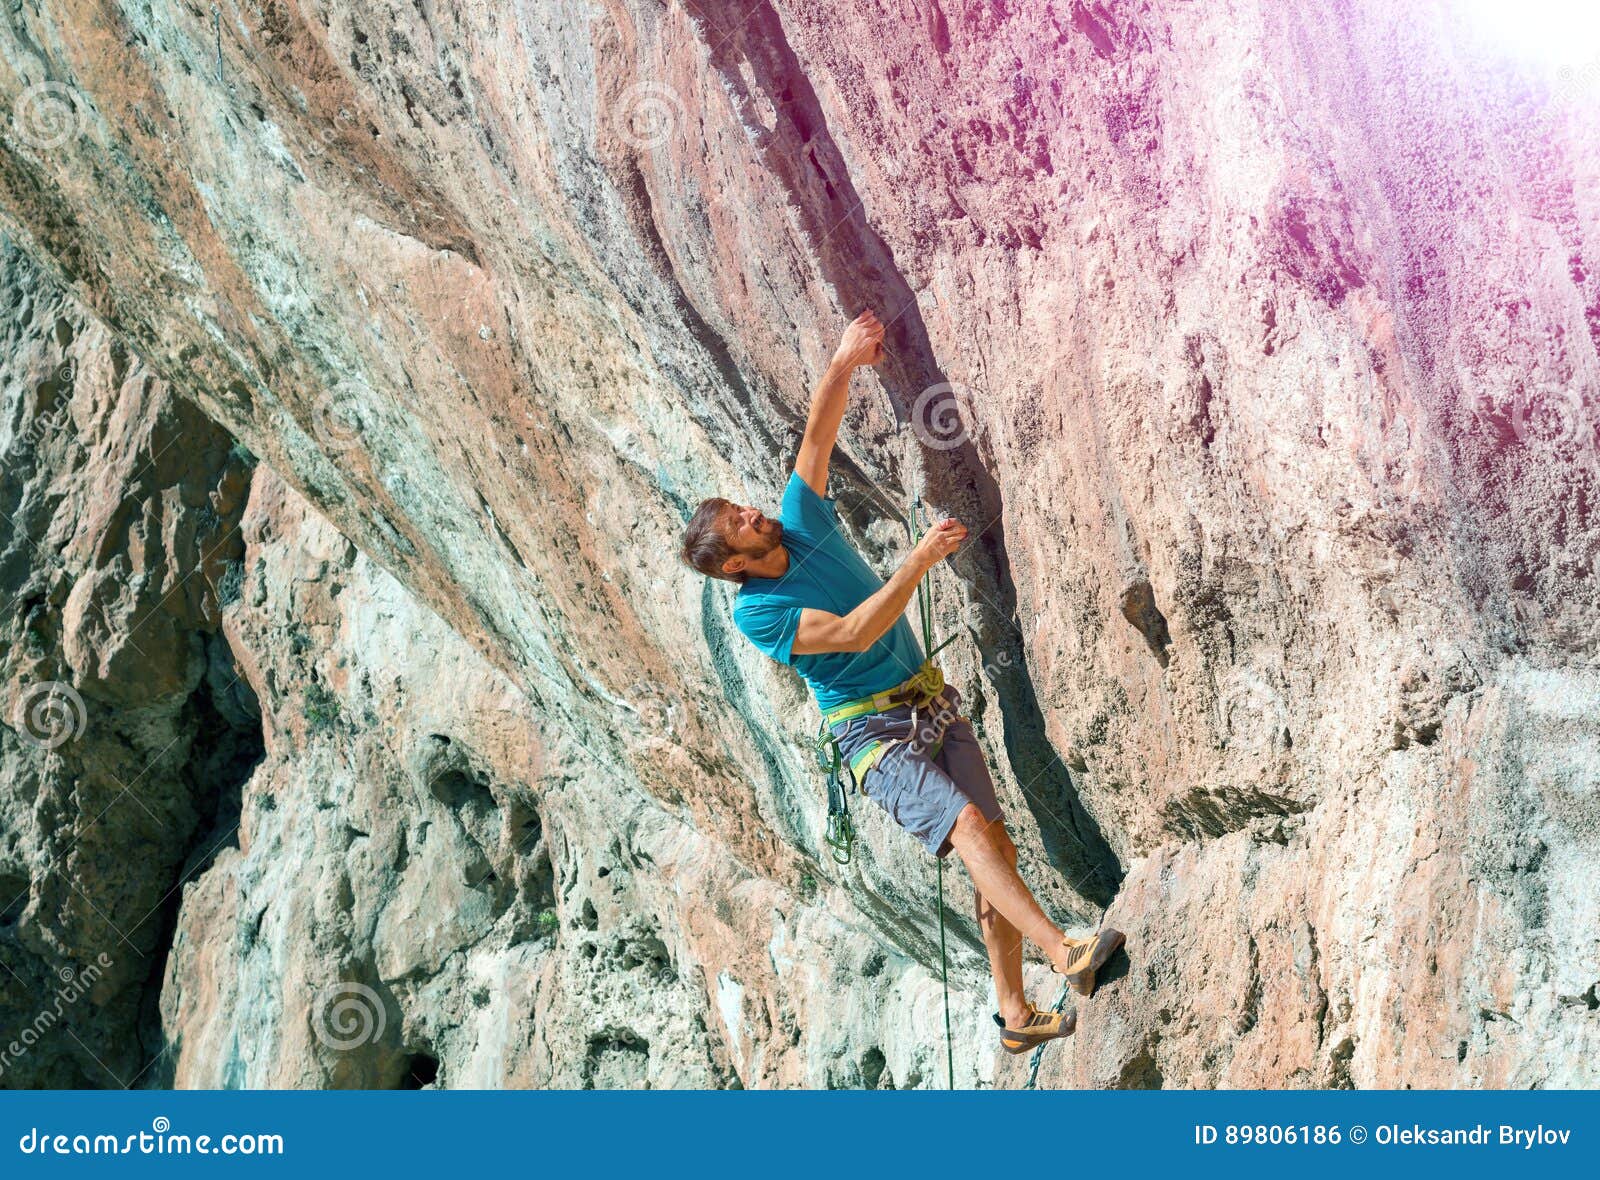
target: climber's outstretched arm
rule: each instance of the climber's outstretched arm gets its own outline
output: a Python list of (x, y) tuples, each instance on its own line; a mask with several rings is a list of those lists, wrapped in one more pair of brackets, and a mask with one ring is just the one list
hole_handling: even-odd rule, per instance
[(796, 473), (818, 496), (825, 496), (829, 462), (846, 405), (851, 375), (857, 366), (875, 364), (881, 359), (884, 328), (872, 311), (868, 309), (855, 319), (847, 328), (836, 352), (813, 394), (804, 435), (796, 461)]

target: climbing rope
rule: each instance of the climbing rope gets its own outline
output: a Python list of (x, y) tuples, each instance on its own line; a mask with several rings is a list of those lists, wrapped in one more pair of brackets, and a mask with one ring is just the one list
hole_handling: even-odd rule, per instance
[[(950, 1015), (946, 927), (943, 882), (943, 858), (936, 855), (936, 909), (938, 921), (947, 1065), (947, 1088), (954, 1090), (953, 1042)], [(933, 642), (933, 609), (931, 589), (926, 574), (917, 584), (917, 596), (922, 642), (927, 661), (931, 662), (933, 655), (954, 639), (954, 634), (936, 647)], [(920, 494), (913, 497), (908, 520), (908, 527), (913, 547), (919, 542), (922, 533), (921, 502)]]
[[(1028, 1077), (1023, 1089), (1028, 1090), (1036, 1089), (1038, 1074), (1044, 1050), (1048, 1042), (1041, 1042), (1031, 1054)], [(1063, 982), (1060, 992), (1050, 1011), (1058, 1015), (1063, 1010), (1069, 991), (1069, 987), (1067, 983)]]
[[(848, 807), (848, 791), (843, 778), (847, 766), (856, 785), (877, 759), (871, 756), (858, 766), (845, 762), (829, 724), (829, 714), (824, 715), (815, 746), (816, 763), (828, 775), (828, 820), (824, 839), (836, 864), (847, 865), (852, 861), (855, 831)], [(940, 965), (946, 1050), (947, 1088), (954, 1090), (954, 1064), (948, 978), (948, 953), (943, 880), (943, 858), (936, 856), (936, 914), (939, 930)], [(933, 601), (926, 574), (915, 587), (925, 663), (912, 680), (937, 680), (937, 685), (927, 684), (935, 700), (943, 690), (943, 678), (932, 664), (933, 656), (959, 636), (954, 634), (935, 646), (933, 639)], [(904, 521), (914, 548), (923, 533), (921, 494), (914, 493)], [(1031, 1054), (1028, 1077), (1023, 1089), (1035, 1090), (1045, 1044), (1041, 1043)], [(1069, 993), (1065, 982), (1050, 1012), (1060, 1014)], [(873, 700), (863, 712), (879, 711), (878, 701)]]
[(951, 1032), (946, 945), (946, 935), (944, 915), (943, 874), (943, 859), (936, 857), (937, 875), (937, 907), (939, 922), (942, 985), (947, 1064), (947, 1088), (954, 1089), (953, 1074), (953, 1040)]

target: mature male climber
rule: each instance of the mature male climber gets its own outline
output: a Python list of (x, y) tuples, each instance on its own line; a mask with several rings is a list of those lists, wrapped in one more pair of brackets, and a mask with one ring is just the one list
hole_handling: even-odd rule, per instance
[(884, 327), (870, 309), (851, 322), (812, 396), (806, 427), (777, 519), (717, 497), (703, 501), (684, 532), (682, 558), (700, 573), (739, 584), (733, 621), (764, 654), (793, 667), (805, 678), (861, 789), (937, 858), (954, 849), (968, 869), (977, 893), (977, 911), (998, 999), (1001, 1046), (1016, 1054), (1074, 1031), (1075, 1013), (1040, 1012), (1025, 997), (1022, 969), (1022, 936), (1032, 939), (1080, 996), (1092, 995), (1096, 972), (1123, 942), (1123, 934), (1108, 927), (1083, 940), (1068, 937), (1050, 921), (1016, 870), (1017, 851), (1006, 830), (995, 789), (969, 722), (957, 712), (961, 698), (926, 657), (904, 615), (921, 578), (965, 541), (968, 529), (952, 518), (930, 528), (886, 583), (879, 579), (841, 533), (834, 502), (825, 496), (830, 460), (856, 368), (876, 365), (883, 357)]

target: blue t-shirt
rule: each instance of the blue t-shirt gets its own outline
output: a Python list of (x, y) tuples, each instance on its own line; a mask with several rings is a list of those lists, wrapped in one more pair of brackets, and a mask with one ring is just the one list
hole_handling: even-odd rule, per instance
[(794, 655), (792, 651), (802, 609), (811, 606), (843, 617), (884, 585), (842, 535), (833, 500), (820, 497), (795, 472), (791, 474), (784, 493), (779, 518), (790, 559), (787, 572), (779, 578), (750, 578), (741, 586), (732, 612), (735, 624), (763, 653), (792, 666), (806, 679), (822, 710), (894, 687), (914, 674), (923, 661), (922, 650), (904, 616), (865, 652)]

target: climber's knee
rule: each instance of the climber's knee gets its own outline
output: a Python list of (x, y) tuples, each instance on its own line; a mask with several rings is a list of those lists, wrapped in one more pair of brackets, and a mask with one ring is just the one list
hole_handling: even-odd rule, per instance
[(959, 851), (969, 851), (990, 841), (989, 824), (975, 804), (967, 803), (958, 814), (949, 834), (948, 842)]
[(1001, 821), (992, 821), (992, 832), (999, 851), (1008, 864), (1015, 868), (1018, 862), (1018, 851)]
[(959, 812), (948, 838), (948, 844), (964, 854), (979, 849), (999, 855), (1014, 867), (1017, 860), (1017, 851), (1005, 829), (1003, 821), (987, 819), (976, 804), (968, 802)]

